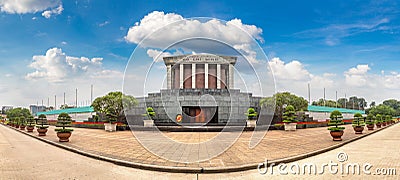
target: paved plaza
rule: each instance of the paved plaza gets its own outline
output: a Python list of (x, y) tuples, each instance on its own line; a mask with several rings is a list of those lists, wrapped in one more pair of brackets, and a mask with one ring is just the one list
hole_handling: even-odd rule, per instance
[[(256, 170), (245, 171), (229, 173), (206, 174), (157, 172), (119, 166), (112, 163), (101, 161), (76, 154), (37, 140), (33, 138), (17, 132), (10, 128), (0, 126), (0, 168), (1, 179), (198, 179), (286, 179), (335, 179), (339, 178), (346, 179), (399, 179), (400, 165), (400, 154), (398, 153), (400, 137), (400, 123), (366, 137), (350, 143), (338, 148), (321, 154), (293, 162), (298, 164), (313, 163), (319, 166), (324, 163), (331, 161), (338, 163), (337, 154), (345, 152), (349, 158), (344, 163), (357, 163), (362, 164), (369, 163), (374, 166), (370, 169), (372, 173), (378, 168), (395, 168), (397, 175), (381, 175), (373, 174), (369, 175), (363, 174), (359, 175), (337, 174), (331, 174), (326, 170), (324, 174), (316, 175), (280, 175), (276, 165), (273, 169), (275, 173), (271, 175), (269, 170), (267, 174), (263, 175)], [(114, 135), (118, 133), (109, 133)], [(70, 144), (74, 144), (72, 140)]]
[[(266, 159), (271, 161), (306, 154), (336, 145), (345, 142), (372, 132), (365, 129), (362, 135), (355, 135), (351, 125), (346, 125), (346, 127), (342, 142), (334, 142), (331, 137), (326, 127), (303, 129), (299, 129), (296, 131), (289, 132), (278, 130), (268, 131), (266, 135), (258, 145), (252, 149), (249, 148), (249, 142), (252, 132), (244, 132), (232, 146), (223, 153), (206, 161), (191, 163), (181, 163), (167, 160), (155, 155), (148, 151), (136, 140), (131, 131), (127, 131), (107, 132), (103, 130), (79, 128), (75, 127), (69, 143), (60, 143), (63, 145), (86, 152), (102, 156), (125, 161), (147, 165), (153, 165), (165, 167), (188, 168), (202, 168), (207, 169), (232, 168), (241, 166), (254, 165), (262, 162)], [(163, 132), (167, 136), (175, 140), (194, 144), (206, 141), (217, 135), (219, 132)], [(173, 154), (176, 156), (198, 156), (199, 151), (212, 151), (209, 149), (218, 149), (218, 147), (202, 147), (198, 146), (198, 149), (192, 149), (186, 153), (178, 154)], [(59, 144), (54, 128), (50, 126), (47, 136), (41, 137)], [(167, 147), (163, 147), (161, 142), (153, 142), (162, 149), (172, 149)], [(150, 131), (145, 133), (154, 133)]]

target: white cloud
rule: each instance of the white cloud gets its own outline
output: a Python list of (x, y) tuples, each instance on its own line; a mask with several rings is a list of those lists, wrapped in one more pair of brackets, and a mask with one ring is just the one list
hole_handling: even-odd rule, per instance
[(61, 14), (64, 9), (63, 9), (62, 5), (59, 5), (57, 8), (49, 10), (44, 11), (42, 14), (42, 16), (48, 19), (49, 18), (53, 15), (57, 15)]
[(311, 78), (311, 74), (304, 68), (303, 64), (298, 61), (292, 61), (288, 63), (283, 62), (280, 58), (276, 57), (272, 58), (269, 62), (269, 66), (270, 66), (276, 80), (308, 80)]
[(311, 78), (310, 83), (313, 87), (328, 88), (334, 87), (334, 82), (331, 78), (336, 75), (328, 73), (324, 73), (323, 76), (317, 76), (311, 75)]
[(147, 52), (146, 52), (149, 57), (153, 58), (153, 61), (157, 62), (161, 62), (163, 61), (163, 57), (177, 55), (182, 55), (183, 53), (179, 51), (175, 51), (174, 53), (167, 52), (163, 52), (155, 49), (148, 49)]
[(358, 65), (355, 67), (351, 68), (347, 71), (344, 73), (345, 77), (345, 81), (347, 85), (351, 86), (360, 87), (373, 84), (374, 83), (368, 83), (368, 79), (369, 79), (367, 74), (370, 69), (370, 68), (367, 63), (364, 65)]
[[(252, 25), (243, 24), (240, 19), (235, 19), (225, 22), (215, 19), (208, 20), (190, 19), (185, 19), (179, 14), (154, 11), (147, 15), (133, 26), (129, 28), (127, 35), (124, 37), (127, 42), (138, 44), (144, 48), (163, 49), (179, 41), (195, 37), (218, 40), (231, 46), (243, 53), (249, 61), (256, 62), (257, 53), (253, 50), (255, 42), (253, 38), (263, 43), (263, 38), (261, 37), (262, 29)], [(204, 43), (204, 39), (203, 42), (184, 43), (181, 47), (173, 47), (178, 49), (181, 48), (189, 52), (198, 50), (203, 51), (208, 48), (212, 49), (215, 47), (210, 47), (210, 43)], [(141, 40), (146, 39), (145, 42)]]
[[(222, 40), (234, 45), (238, 44), (249, 43), (252, 41), (251, 36), (259, 40), (263, 40), (261, 36), (262, 30), (256, 26), (243, 24), (240, 19), (234, 19), (225, 23), (215, 19), (210, 20), (205, 22), (201, 22), (198, 20), (184, 19), (180, 14), (170, 13), (165, 14), (164, 12), (155, 11), (145, 16), (140, 22), (136, 22), (134, 26), (130, 27), (125, 39), (129, 42), (137, 44), (148, 35), (165, 26), (175, 22), (171, 27), (166, 29), (167, 31), (148, 38), (150, 38), (148, 44), (144, 44), (145, 47), (155, 47), (162, 48), (166, 45), (172, 44), (177, 39), (184, 39), (187, 37), (208, 37)], [(252, 35), (249, 36), (241, 31), (241, 29)], [(164, 35), (168, 33), (168, 36)]]
[(32, 13), (43, 12), (42, 15), (47, 18), (48, 18), (53, 14), (61, 14), (61, 13), (63, 9), (61, 4), (61, 0), (0, 0), (0, 8), (2, 12), (5, 12), (11, 14), (19, 14)]
[(252, 63), (258, 63), (259, 61), (258, 62), (256, 55), (257, 57), (257, 53), (251, 48), (251, 45), (246, 43), (247, 44), (234, 45), (233, 48), (235, 48), (237, 50), (241, 51), (247, 60)]
[(43, 78), (51, 82), (58, 82), (63, 81), (68, 78), (90, 74), (102, 70), (102, 66), (101, 68), (103, 58), (96, 58), (78, 57), (68, 56), (59, 48), (52, 48), (47, 51), (45, 55), (37, 55), (33, 56), (33, 62), (28, 66), (36, 70), (35, 72), (29, 73), (24, 77), (29, 80), (39, 79)]
[(99, 25), (97, 26), (102, 27), (110, 23), (109, 21), (104, 21), (104, 22), (99, 24)]

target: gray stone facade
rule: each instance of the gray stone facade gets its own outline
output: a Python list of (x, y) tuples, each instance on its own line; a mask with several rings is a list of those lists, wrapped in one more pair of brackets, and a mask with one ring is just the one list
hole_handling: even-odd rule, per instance
[(175, 119), (178, 114), (186, 115), (182, 111), (182, 107), (216, 107), (217, 121), (207, 123), (207, 125), (245, 125), (247, 117), (245, 113), (249, 107), (255, 108), (257, 112), (260, 110), (259, 103), (261, 97), (253, 97), (251, 93), (244, 93), (237, 89), (167, 89), (159, 91), (159, 93), (149, 93), (147, 97), (143, 97), (137, 98), (139, 105), (128, 112), (129, 119), (131, 124), (141, 125), (146, 113), (146, 107), (152, 107), (156, 113), (156, 115), (153, 119), (155, 124), (160, 125), (178, 125)]

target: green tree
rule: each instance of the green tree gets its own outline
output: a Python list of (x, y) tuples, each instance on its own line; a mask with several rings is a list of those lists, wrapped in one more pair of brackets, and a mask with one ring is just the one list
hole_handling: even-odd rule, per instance
[(337, 102), (338, 102), (339, 105), (340, 103), (340, 107), (346, 108), (346, 107), (348, 103), (348, 99), (344, 98), (339, 98)]
[(384, 105), (388, 106), (394, 109), (395, 111), (396, 112), (392, 115), (397, 116), (399, 116), (400, 114), (400, 101), (398, 101), (394, 99), (388, 99), (390, 100), (386, 100), (383, 102), (383, 106)]
[(372, 107), (376, 106), (376, 105), (375, 101), (374, 101), (370, 103), (370, 107)]
[(386, 115), (395, 115), (396, 111), (391, 107), (386, 105), (380, 104), (380, 105), (373, 107), (369, 109), (368, 108), (368, 113), (372, 114), (376, 116), (377, 114)]
[(307, 110), (308, 105), (308, 101), (306, 100), (302, 97), (297, 96), (288, 92), (284, 92), (280, 93), (275, 94), (271, 97), (267, 97), (260, 100), (260, 105), (267, 107), (273, 107), (275, 104), (275, 115), (281, 117), (283, 112), (283, 106), (286, 105), (292, 105), (295, 109), (295, 111), (303, 111)]
[(110, 118), (116, 118), (118, 122), (119, 121), (123, 121), (125, 119), (124, 110), (126, 110), (130, 109), (138, 104), (137, 100), (132, 96), (128, 95), (125, 95), (121, 92), (111, 92), (106, 95), (101, 97), (96, 98), (93, 102), (92, 105), (95, 111), (99, 113), (102, 120), (104, 120), (104, 116), (107, 115), (109, 119)]
[(24, 118), (28, 118), (31, 114), (29, 110), (25, 108), (16, 108), (12, 109), (8, 111), (7, 112), (7, 118), (14, 118), (23, 116)]
[(325, 100), (321, 98), (322, 99), (317, 100), (319, 101), (315, 101), (311, 104), (313, 105), (320, 106), (333, 107), (337, 107), (339, 108), (343, 106), (341, 104), (336, 102), (337, 101), (329, 100)]

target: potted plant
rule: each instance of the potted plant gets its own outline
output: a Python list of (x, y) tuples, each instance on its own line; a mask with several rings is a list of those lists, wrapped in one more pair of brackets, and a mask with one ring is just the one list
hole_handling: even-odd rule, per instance
[(390, 115), (386, 115), (385, 118), (385, 119), (387, 123), (388, 124), (392, 124), (392, 117)]
[(116, 129), (117, 123), (116, 125), (117, 118), (116, 116), (110, 113), (107, 113), (106, 118), (106, 120), (104, 122), (105, 131), (112, 132), (112, 131), (116, 131)]
[(18, 129), (20, 125), (20, 118), (19, 117), (15, 117), (14, 120), (14, 127)]
[(341, 127), (339, 126), (344, 124), (343, 121), (342, 113), (340, 111), (336, 110), (334, 111), (332, 111), (330, 115), (330, 119), (328, 123), (328, 126), (333, 126), (328, 128), (329, 131), (330, 129), (330, 133), (333, 138), (333, 141), (341, 141), (342, 139), (341, 137), (343, 136), (345, 127)]
[(27, 132), (33, 132), (35, 123), (34, 117), (30, 115), (29, 117), (28, 115), (27, 122), (27, 127), (26, 125)]
[(69, 129), (65, 127), (71, 127), (71, 118), (68, 114), (63, 112), (58, 115), (56, 127), (62, 127), (60, 128), (56, 128), (55, 130), (57, 133), (57, 137), (59, 138), (59, 142), (69, 142), (69, 137), (71, 136), (73, 129)]
[(288, 105), (285, 109), (282, 119), (283, 119), (284, 127), (286, 131), (295, 131), (298, 120), (296, 120), (295, 113), (295, 109), (292, 105)]
[(364, 122), (364, 118), (361, 113), (355, 113), (354, 115), (354, 119), (352, 123), (354, 125), (352, 125), (355, 132), (355, 134), (362, 134), (362, 132), (364, 129), (365, 124)]
[(382, 115), (381, 120), (382, 124), (381, 122), (382, 126), (386, 126), (387, 124), (386, 120), (386, 116)]
[(41, 113), (38, 117), (37, 122), (37, 126), (36, 124), (37, 131), (39, 136), (46, 136), (46, 134), (48, 130), (47, 128), (50, 127), (47, 124), (47, 120), (46, 115), (42, 114)]
[(366, 118), (366, 121), (365, 122), (367, 125), (368, 130), (374, 130), (375, 118), (373, 115), (374, 114), (368, 114)]
[(20, 130), (25, 130), (26, 125), (25, 118), (24, 116), (20, 116), (19, 120), (20, 118)]
[(154, 125), (154, 121), (153, 119), (156, 113), (155, 113), (153, 108), (152, 107), (148, 107), (147, 109), (146, 107), (146, 111), (145, 118), (148, 118), (143, 120), (144, 124), (144, 127), (153, 127)]
[(375, 118), (376, 118), (376, 124), (377, 128), (381, 128), (382, 124), (382, 115), (378, 114), (377, 114)]
[(248, 108), (246, 115), (247, 115), (246, 126), (249, 127), (255, 127), (256, 125), (257, 117), (257, 113), (254, 108)]

